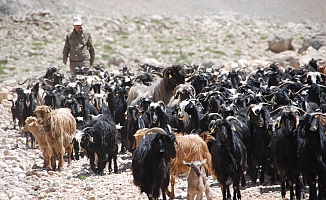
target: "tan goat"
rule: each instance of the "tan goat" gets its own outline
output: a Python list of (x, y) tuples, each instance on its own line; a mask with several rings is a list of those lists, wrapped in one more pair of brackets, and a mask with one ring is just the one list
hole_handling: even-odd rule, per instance
[(206, 163), (206, 159), (202, 160), (204, 161), (194, 161), (189, 163), (184, 161), (183, 160), (183, 164), (191, 168), (187, 180), (188, 183), (187, 200), (194, 200), (195, 195), (196, 197), (197, 195), (196, 200), (202, 200), (203, 196), (203, 192), (205, 192), (207, 200), (211, 200), (210, 193), (210, 189), (206, 179), (207, 179), (206, 174), (205, 168), (203, 166), (204, 163)]
[(37, 118), (32, 116), (28, 117), (27, 118), (25, 121), (24, 131), (32, 133), (35, 138), (37, 141), (41, 150), (44, 160), (43, 168), (50, 169), (51, 162), (50, 161), (50, 156), (52, 155), (51, 150), (48, 145), (46, 138), (45, 133), (43, 126), (39, 125), (37, 122)]
[(43, 126), (46, 133), (46, 139), (48, 143), (50, 149), (52, 150), (51, 161), (52, 170), (56, 170), (56, 156), (58, 156), (59, 163), (58, 164), (58, 168), (60, 171), (63, 167), (63, 161), (64, 163), (63, 157), (65, 153), (68, 153), (68, 167), (71, 162), (71, 153), (73, 148), (73, 144), (72, 142), (76, 132), (76, 121), (71, 113), (70, 109), (66, 108), (61, 108), (54, 110), (51, 109), (51, 107), (44, 105), (41, 106), (37, 106), (34, 112), (37, 115), (38, 123)]

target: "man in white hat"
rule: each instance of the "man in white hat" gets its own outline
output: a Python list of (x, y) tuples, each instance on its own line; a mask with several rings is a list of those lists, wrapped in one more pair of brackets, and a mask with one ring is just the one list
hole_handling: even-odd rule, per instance
[(72, 73), (76, 67), (92, 67), (94, 62), (95, 54), (94, 48), (92, 43), (91, 34), (87, 32), (85, 32), (82, 28), (82, 21), (80, 17), (74, 17), (73, 22), (73, 26), (74, 28), (72, 32), (67, 34), (63, 51), (63, 64), (66, 65), (68, 57), (69, 57), (70, 65), (70, 72)]

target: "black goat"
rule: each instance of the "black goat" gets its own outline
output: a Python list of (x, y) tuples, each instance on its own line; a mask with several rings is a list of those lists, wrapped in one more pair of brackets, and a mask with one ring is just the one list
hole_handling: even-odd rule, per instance
[(99, 114), (99, 113), (95, 106), (91, 104), (88, 102), (89, 98), (88, 99), (88, 94), (84, 93), (77, 93), (75, 97), (80, 107), (80, 109), (77, 116), (79, 117), (83, 117), (83, 119), (87, 122), (89, 122), (90, 118), (90, 114), (95, 115), (95, 116)]
[[(271, 150), (270, 146), (272, 137), (272, 134), (269, 134), (269, 130), (270, 112), (268, 106), (266, 106), (266, 103), (261, 103), (257, 105), (253, 103), (248, 109), (247, 113), (249, 121), (249, 125), (250, 131), (252, 135), (252, 139), (250, 147), (253, 152), (253, 157), (248, 167), (249, 175), (251, 176), (251, 180), (255, 183), (257, 178), (257, 174), (261, 165), (261, 170), (260, 183), (264, 183), (264, 177), (265, 173), (271, 166), (270, 159), (271, 161)], [(275, 180), (275, 173), (273, 169), (271, 169), (271, 181), (274, 182)]]
[(272, 147), (272, 151), (274, 155), (275, 166), (281, 182), (281, 194), (282, 198), (285, 198), (286, 192), (285, 184), (288, 182), (290, 193), (290, 199), (293, 200), (294, 198), (294, 183), (295, 185), (296, 195), (296, 199), (299, 199), (304, 196), (303, 189), (303, 184), (299, 177), (300, 173), (298, 165), (298, 158), (297, 153), (299, 144), (302, 142), (298, 135), (296, 129), (299, 122), (299, 118), (304, 111), (296, 107), (292, 106), (283, 106), (271, 112), (271, 116), (281, 111), (280, 118), (279, 126), (275, 134), (273, 141)]
[(233, 181), (233, 188), (234, 190), (233, 199), (241, 199), (240, 187), (239, 187), (241, 178), (242, 187), (245, 185), (244, 176), (243, 172), (247, 169), (247, 154), (245, 146), (235, 131), (237, 131), (238, 123), (241, 125), (237, 119), (231, 116), (230, 116), (225, 119), (217, 119), (213, 126), (213, 131), (216, 135), (216, 139), (213, 143), (211, 151), (213, 168), (216, 176), (220, 184), (221, 189), (223, 196), (223, 200), (231, 199), (231, 196), (228, 183), (229, 180)]
[(152, 102), (150, 105), (150, 127), (159, 127), (163, 129), (168, 132), (169, 132), (169, 130), (168, 125), (172, 126), (171, 127), (179, 130), (179, 122), (177, 118), (177, 116), (173, 115), (173, 109), (172, 109), (169, 107), (165, 106), (164, 102), (160, 101), (156, 102)]
[(18, 121), (17, 125), (18, 123), (19, 128), (24, 127), (24, 121), (23, 114), (24, 104), (23, 99), (24, 89), (22, 88), (16, 88), (15, 91), (17, 94), (17, 98), (15, 99), (7, 99), (12, 102), (11, 111), (12, 115), (13, 127), (15, 130), (16, 126), (16, 122)]
[(128, 106), (127, 109), (126, 113), (127, 113), (126, 119), (122, 129), (121, 130), (121, 143), (122, 141), (121, 152), (124, 153), (125, 151), (126, 150), (130, 150), (128, 151), (133, 152), (134, 136), (137, 130), (144, 128), (145, 128), (144, 121), (142, 120), (142, 116), (141, 111), (138, 105), (134, 105), (136, 106)]
[[(299, 137), (303, 139), (299, 146), (298, 155), (298, 162), (299, 168), (302, 174), (305, 181), (309, 186), (309, 200), (318, 199), (325, 199), (325, 192), (326, 170), (326, 166), (325, 162), (326, 154), (326, 140), (324, 135), (325, 129), (318, 120), (317, 115), (321, 115), (321, 113), (306, 113), (305, 115), (301, 116), (299, 122), (298, 131)], [(318, 176), (318, 195), (317, 197), (316, 185), (317, 181), (316, 178)]]
[(115, 120), (117, 124), (123, 125), (125, 121), (124, 112), (125, 112), (127, 107), (126, 100), (127, 92), (125, 88), (123, 87), (118, 87), (114, 89), (115, 96), (115, 100), (113, 104), (114, 104), (113, 113), (111, 111), (111, 113)]
[(170, 159), (176, 157), (176, 152), (174, 144), (175, 140), (176, 142), (174, 135), (168, 134), (163, 130), (154, 134), (149, 134), (144, 137), (140, 142), (133, 154), (132, 163), (132, 169), (134, 181), (134, 184), (140, 188), (141, 193), (144, 192), (147, 194), (149, 200), (157, 200), (160, 195), (160, 190), (164, 200), (166, 200), (165, 192), (169, 184), (170, 174)]
[[(87, 156), (90, 160), (91, 169), (96, 173), (103, 175), (103, 169), (105, 168), (107, 160), (110, 163), (108, 168), (110, 173), (112, 170), (112, 158), (114, 163), (114, 172), (116, 173), (118, 172), (117, 159), (118, 147), (117, 140), (117, 136), (118, 132), (116, 128), (116, 124), (110, 115), (101, 115), (98, 119), (88, 125), (89, 127), (85, 128), (81, 140), (81, 146), (86, 152)], [(95, 153), (98, 158), (98, 167), (96, 168), (94, 163), (95, 159)]]

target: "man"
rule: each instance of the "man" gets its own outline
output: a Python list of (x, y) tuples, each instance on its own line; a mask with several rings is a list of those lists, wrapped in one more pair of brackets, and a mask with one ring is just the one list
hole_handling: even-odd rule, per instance
[(82, 21), (80, 17), (75, 17), (73, 20), (73, 27), (74, 27), (73, 31), (66, 36), (65, 43), (63, 51), (63, 64), (66, 65), (68, 57), (69, 57), (70, 65), (70, 72), (72, 73), (77, 66), (78, 68), (85, 67), (92, 67), (94, 62), (95, 53), (90, 33), (86, 32), (82, 29)]

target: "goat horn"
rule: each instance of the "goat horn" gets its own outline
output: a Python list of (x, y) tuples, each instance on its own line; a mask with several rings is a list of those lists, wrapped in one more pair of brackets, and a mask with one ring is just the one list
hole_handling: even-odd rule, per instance
[(157, 127), (152, 128), (148, 129), (145, 131), (145, 134), (148, 134), (150, 132), (156, 132), (166, 135), (167, 134), (166, 131), (161, 128)]
[(28, 78), (22, 83), (20, 83), (18, 82), (19, 85), (22, 85), (26, 83), (28, 79), (30, 82), (31, 80), (32, 79)]
[(278, 113), (278, 112), (288, 106), (282, 106), (280, 107), (279, 107), (276, 109), (270, 112), (270, 115), (273, 116)]
[(306, 86), (302, 88), (295, 93), (295, 95), (299, 94), (301, 91), (306, 89), (310, 88), (310, 86)]
[(312, 113), (308, 113), (313, 116), (316, 115), (321, 115), (326, 116), (326, 114), (324, 113), (319, 112), (316, 112)]
[(57, 84), (53, 87), (57, 88), (58, 87), (67, 88), (65, 86), (60, 84)]
[(229, 121), (230, 120), (234, 120), (239, 123), (240, 127), (242, 127), (242, 126), (241, 122), (235, 117), (233, 116), (229, 116), (225, 119)]
[[(200, 108), (203, 109), (202, 103), (197, 99), (196, 98), (192, 98), (188, 100), (191, 101), (197, 101), (195, 102), (199, 103)], [(197, 105), (196, 104), (196, 106), (197, 106)]]
[(251, 104), (248, 108), (246, 115), (250, 112), (250, 111), (255, 105), (256, 104)]
[(162, 72), (162, 76), (164, 77), (165, 72), (168, 70), (172, 69), (172, 66), (167, 66), (169, 67), (165, 67)]
[(151, 74), (159, 76), (161, 78), (163, 78), (163, 74), (156, 72), (151, 72)]
[(83, 132), (86, 132), (84, 131), (92, 128), (93, 127), (87, 127), (83, 129)]
[(208, 117), (214, 116), (218, 116), (221, 120), (222, 119), (224, 118), (218, 113), (210, 113), (209, 112)]

